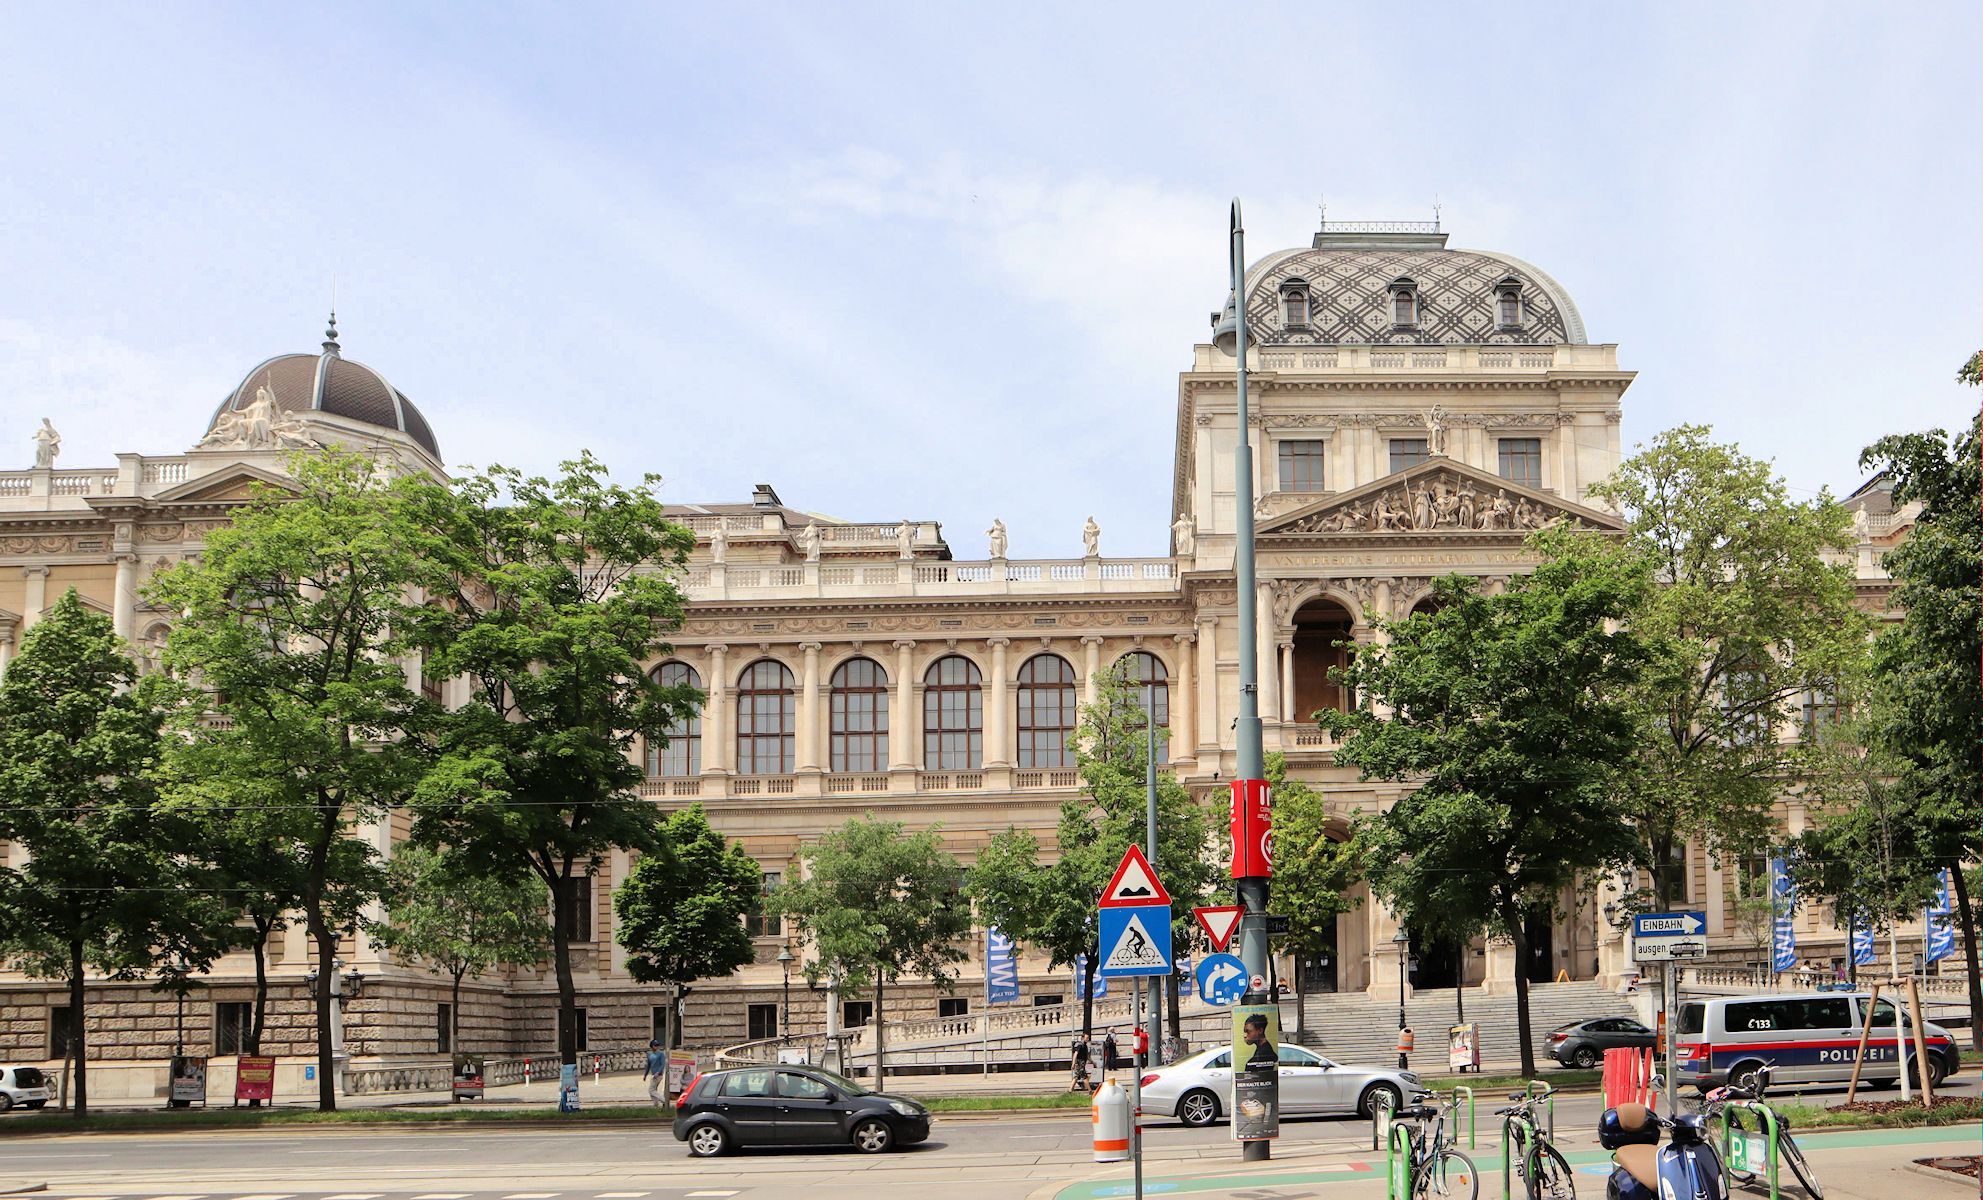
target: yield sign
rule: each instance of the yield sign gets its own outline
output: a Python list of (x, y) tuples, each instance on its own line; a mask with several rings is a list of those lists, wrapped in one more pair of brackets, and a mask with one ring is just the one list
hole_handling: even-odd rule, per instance
[(1215, 949), (1224, 951), (1238, 925), (1244, 909), (1238, 905), (1193, 908), (1193, 914)]
[(1171, 896), (1157, 878), (1147, 859), (1138, 847), (1130, 844), (1112, 878), (1099, 899), (1098, 906), (1104, 908), (1155, 905), (1170, 905)]

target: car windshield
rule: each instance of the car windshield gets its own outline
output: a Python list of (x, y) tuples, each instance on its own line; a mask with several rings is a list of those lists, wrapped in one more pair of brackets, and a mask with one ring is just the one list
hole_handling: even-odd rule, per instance
[(862, 1085), (832, 1072), (819, 1068), (808, 1068), (809, 1073), (826, 1082), (846, 1096), (859, 1096), (871, 1094), (869, 1090)]
[(1572, 1021), (1560, 1025), (1556, 1027), (1550, 1032), (1561, 1032), (1571, 1030), (1580, 1027), (1585, 1022), (1579, 1021)]
[(1697, 1035), (1703, 1032), (1704, 1024), (1705, 1005), (1699, 1002), (1688, 1002), (1680, 1007), (1676, 1024), (1676, 1032), (1680, 1035)]

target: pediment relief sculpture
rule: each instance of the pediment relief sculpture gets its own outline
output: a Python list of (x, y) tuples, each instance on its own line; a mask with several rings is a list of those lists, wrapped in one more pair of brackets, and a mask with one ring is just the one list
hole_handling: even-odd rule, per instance
[(1532, 494), (1527, 488), (1445, 467), (1415, 472), (1349, 494), (1324, 507), (1261, 532), (1279, 534), (1501, 532), (1525, 533), (1563, 519), (1590, 528), (1606, 528), (1586, 513)]

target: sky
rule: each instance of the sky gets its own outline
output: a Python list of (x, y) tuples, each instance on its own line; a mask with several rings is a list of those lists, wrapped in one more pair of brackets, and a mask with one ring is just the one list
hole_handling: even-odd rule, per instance
[(449, 464), (549, 469), (587, 447), (625, 476), (657, 472), (670, 502), (743, 502), (764, 481), (792, 506), (856, 520), (939, 519), (958, 557), (980, 557), (992, 517), (1006, 520), (1013, 558), (1073, 555), (1091, 513), (1110, 556), (1165, 553), (1178, 375), (1224, 297), (1226, 202), (1244, 199), (1250, 259), (1310, 241), (1324, 196), (1331, 220), (1443, 218), (1453, 246), (1502, 250), (1550, 272), (1637, 379), (1624, 398), (1626, 446), (1692, 421), (1774, 463), (1799, 496), (1852, 490), (1858, 450), (1882, 434), (1965, 422), (1978, 400), (1952, 376), (1983, 335), (1980, 14), (1975, 3), (1845, 4), (1770, 4), (654, 4), (23, 5), (0, 14), (0, 466), (29, 463), (41, 416), (63, 432), (61, 466), (109, 465), (117, 451), (174, 454), (197, 441), (214, 406), (264, 357), (317, 348), (334, 287), (344, 354), (378, 369), (427, 413)]

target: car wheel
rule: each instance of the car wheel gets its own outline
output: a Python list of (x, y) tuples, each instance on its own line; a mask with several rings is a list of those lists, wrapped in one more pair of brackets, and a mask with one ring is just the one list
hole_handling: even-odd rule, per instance
[(0, 1093), (0, 1113), (9, 1111), (12, 1107), (14, 1102), (11, 1096), (4, 1093)]
[(1213, 1124), (1219, 1117), (1219, 1106), (1216, 1096), (1208, 1090), (1198, 1089), (1186, 1093), (1180, 1100), (1177, 1107), (1177, 1115), (1182, 1122), (1191, 1127), (1204, 1127)]
[(698, 1126), (691, 1130), (687, 1139), (692, 1154), (698, 1157), (715, 1157), (726, 1153), (730, 1147), (730, 1136), (724, 1128), (712, 1121)]
[(1764, 1064), (1756, 1060), (1743, 1060), (1730, 1069), (1726, 1079), (1728, 1085), (1748, 1090), (1753, 1092), (1759, 1088), (1760, 1082), (1759, 1070)]
[(867, 1118), (856, 1124), (851, 1131), (851, 1141), (855, 1148), (865, 1153), (880, 1153), (889, 1149), (894, 1141), (893, 1131), (887, 1123), (877, 1118)]
[(1379, 1102), (1379, 1095), (1388, 1096), (1388, 1103), (1391, 1111), (1396, 1112), (1402, 1105), (1402, 1095), (1398, 1088), (1387, 1083), (1378, 1083), (1368, 1086), (1359, 1097), (1357, 1108), (1358, 1115), (1366, 1119), (1373, 1119)]
[(1594, 1047), (1583, 1046), (1576, 1051), (1573, 1057), (1573, 1065), (1578, 1068), (1588, 1070), (1597, 1066), (1600, 1058), (1598, 1051)]
[(1914, 1081), (1917, 1087), (1934, 1088), (1940, 1086), (1947, 1073), (1945, 1066), (1937, 1055), (1931, 1054), (1925, 1062), (1927, 1078), (1927, 1084), (1922, 1084), (1922, 1072), (1916, 1069)]

